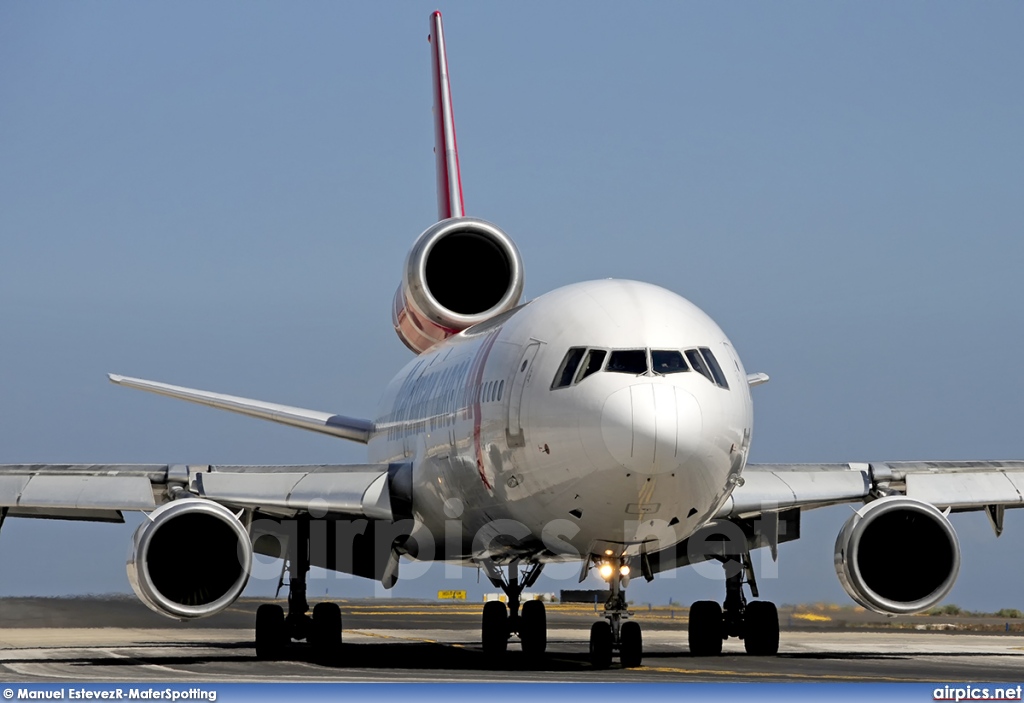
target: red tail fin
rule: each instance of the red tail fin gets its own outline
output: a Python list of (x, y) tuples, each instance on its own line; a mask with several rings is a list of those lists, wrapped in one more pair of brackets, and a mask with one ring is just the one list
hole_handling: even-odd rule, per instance
[(438, 212), (439, 220), (455, 217), (462, 217), (464, 213), (463, 197), (448, 70), (441, 14), (438, 10), (430, 16), (431, 34), (427, 37), (432, 46), (432, 57), (434, 100), (435, 148)]

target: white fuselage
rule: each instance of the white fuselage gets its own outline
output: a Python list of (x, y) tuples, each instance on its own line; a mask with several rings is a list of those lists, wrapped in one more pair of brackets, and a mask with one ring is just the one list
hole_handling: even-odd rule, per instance
[[(739, 358), (723, 332), (704, 312), (682, 297), (653, 285), (619, 279), (578, 283), (548, 293), (519, 308), (448, 338), (411, 361), (389, 384), (382, 398), (368, 456), (374, 462), (413, 461), (413, 508), (419, 531), (426, 531), (436, 546), (427, 553), (409, 550), (416, 558), (462, 560), (522, 558), (543, 561), (586, 558), (590, 555), (627, 556), (682, 541), (711, 518), (726, 499), (747, 459), (752, 427), (752, 406), (746, 375)], [(672, 374), (598, 371), (574, 383), (553, 388), (568, 351), (573, 348), (605, 350), (604, 364), (615, 350), (712, 350), (729, 389), (693, 369)]]

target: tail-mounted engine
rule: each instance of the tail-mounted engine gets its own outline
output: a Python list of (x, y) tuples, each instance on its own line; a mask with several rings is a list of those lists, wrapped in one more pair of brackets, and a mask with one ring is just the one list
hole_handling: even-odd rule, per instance
[(439, 222), (427, 229), (415, 242), (406, 260), (401, 284), (396, 292), (393, 310), (393, 323), (399, 337), (413, 352), (420, 353), (448, 337), (516, 306), (523, 292), (523, 268), (520, 254), (511, 239), (495, 225), (475, 218), (450, 218)]
[(128, 578), (138, 598), (157, 613), (178, 619), (190, 619), (212, 615), (228, 607), (238, 598), (247, 583), (252, 563), (252, 546), (246, 528), (230, 510), (212, 501), (197, 498), (173, 501), (150, 513), (134, 534), (127, 564)]
[(890, 496), (868, 503), (851, 517), (838, 536), (835, 549), (835, 566), (838, 577), (846, 592), (860, 605), (882, 614), (910, 614), (930, 608), (946, 596), (956, 580), (960, 564), (960, 550), (956, 534), (947, 517), (931, 504), (902, 496)]

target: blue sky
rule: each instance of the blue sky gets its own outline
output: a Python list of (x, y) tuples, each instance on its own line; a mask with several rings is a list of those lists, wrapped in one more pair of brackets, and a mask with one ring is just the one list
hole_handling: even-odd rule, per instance
[[(628, 7), (611, 3), (506, 4), (453, 2), (443, 5), (467, 212), (497, 223), (517, 241), (525, 260), (527, 298), (575, 281), (612, 276), (650, 281), (689, 297), (721, 323), (751, 371), (766, 371), (773, 382), (755, 390), (754, 461), (1024, 458), (1021, 357), (1023, 345), (1024, 95), (1020, 89), (1024, 8), (1018, 3), (654, 3)], [(290, 463), (362, 461), (362, 447), (114, 387), (103, 376), (110, 371), (358, 416), (371, 416), (384, 383), (409, 357), (390, 327), (390, 303), (409, 244), (435, 218), (428, 21), (433, 3), (0, 4), (0, 462), (101, 462)], [(127, 591), (123, 562), (132, 527), (9, 521), (0, 537), (0, 595)], [(953, 516), (965, 550), (961, 577), (949, 600), (971, 608), (1022, 607), (1024, 518), (1012, 512), (998, 542), (981, 515)], [(778, 576), (762, 582), (763, 595), (781, 603), (808, 600), (847, 601), (831, 567), (833, 542), (850, 508), (805, 515), (803, 541), (782, 547)], [(631, 587), (630, 598), (659, 602), (719, 598), (722, 585), (697, 573)], [(441, 586), (485, 590), (471, 570), (447, 580), (439, 567), (396, 588), (395, 594), (431, 596)], [(370, 595), (372, 583), (330, 576), (313, 586), (337, 595)], [(549, 590), (575, 585), (571, 579), (545, 581)], [(271, 593), (268, 581), (257, 581), (249, 594)]]

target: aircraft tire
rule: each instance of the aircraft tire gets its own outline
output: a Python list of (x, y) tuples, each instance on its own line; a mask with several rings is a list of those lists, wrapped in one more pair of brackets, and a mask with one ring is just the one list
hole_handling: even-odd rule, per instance
[(288, 640), (283, 609), (280, 605), (272, 604), (262, 604), (257, 610), (255, 628), (255, 646), (257, 659), (273, 660), (282, 658)]
[(309, 644), (313, 646), (316, 659), (325, 664), (337, 664), (340, 659), (342, 640), (342, 618), (339, 606), (335, 603), (323, 602), (316, 605), (313, 610), (308, 640)]
[(723, 641), (723, 623), (721, 606), (715, 601), (697, 601), (690, 607), (688, 630), (688, 640), (690, 651), (693, 656), (716, 656), (721, 654)]
[(620, 659), (621, 663), (624, 668), (633, 668), (638, 667), (642, 664), (643, 651), (642, 632), (639, 623), (630, 620), (629, 622), (623, 623), (620, 632)]
[(546, 631), (546, 610), (543, 602), (536, 600), (530, 600), (523, 603), (519, 624), (521, 645), (524, 653), (531, 656), (539, 656), (544, 654), (547, 642)]
[(482, 620), (482, 643), (485, 654), (492, 656), (503, 654), (507, 648), (509, 634), (507, 609), (505, 604), (499, 601), (490, 601), (484, 604)]
[(746, 605), (744, 616), (744, 626), (745, 631), (744, 644), (745, 649), (748, 654), (758, 656), (772, 656), (778, 654), (779, 642), (779, 623), (777, 609), (774, 603), (766, 601), (752, 601)]
[(590, 660), (593, 667), (597, 669), (606, 669), (611, 665), (613, 654), (613, 638), (610, 624), (603, 620), (594, 623), (591, 629), (589, 647)]

